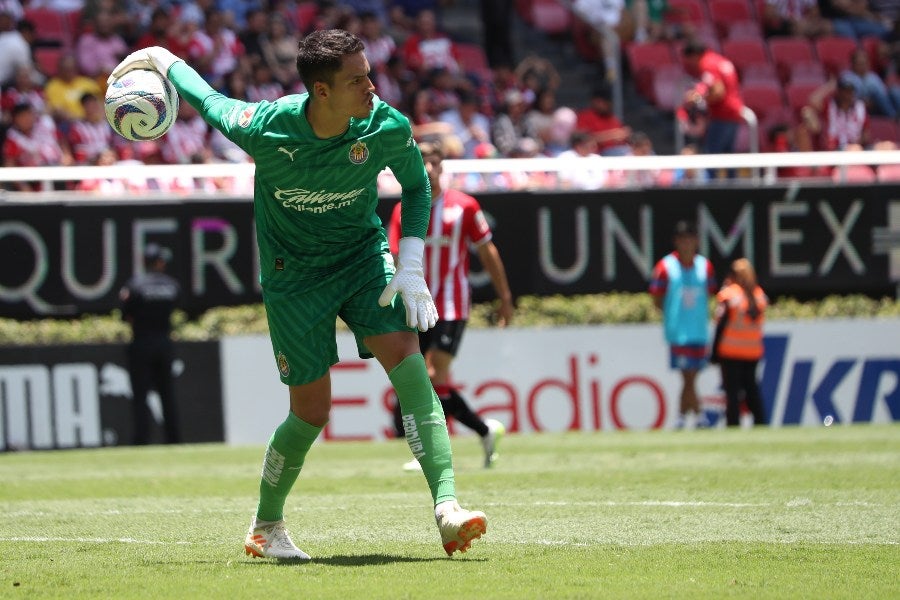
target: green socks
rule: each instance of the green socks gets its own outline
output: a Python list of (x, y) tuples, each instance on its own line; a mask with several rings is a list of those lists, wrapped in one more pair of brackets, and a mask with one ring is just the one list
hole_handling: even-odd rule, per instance
[(276, 521), (283, 518), (283, 510), (286, 498), (297, 478), (304, 463), (305, 456), (323, 428), (314, 426), (302, 420), (291, 412), (286, 419), (275, 431), (270, 439), (264, 459), (260, 487), (260, 498), (256, 517), (263, 521)]
[(450, 441), (444, 414), (440, 402), (431, 385), (423, 355), (417, 353), (407, 357), (387, 375), (395, 388), (401, 409), (403, 426), (407, 442), (415, 458), (419, 461), (433, 497), (435, 504), (456, 498)]

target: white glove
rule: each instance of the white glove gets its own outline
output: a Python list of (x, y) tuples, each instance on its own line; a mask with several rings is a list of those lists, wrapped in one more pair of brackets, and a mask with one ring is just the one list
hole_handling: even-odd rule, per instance
[(112, 84), (117, 79), (129, 71), (137, 69), (154, 70), (166, 77), (169, 69), (174, 63), (182, 60), (163, 47), (153, 46), (133, 52), (123, 59), (113, 70), (107, 80), (107, 84)]
[(422, 263), (424, 251), (424, 240), (416, 237), (405, 237), (399, 240), (399, 251), (397, 261), (397, 270), (379, 298), (379, 305), (384, 306), (389, 305), (395, 295), (399, 293), (406, 307), (407, 323), (410, 327), (416, 327), (421, 331), (426, 331), (434, 326), (438, 319), (437, 310), (430, 292), (424, 279)]

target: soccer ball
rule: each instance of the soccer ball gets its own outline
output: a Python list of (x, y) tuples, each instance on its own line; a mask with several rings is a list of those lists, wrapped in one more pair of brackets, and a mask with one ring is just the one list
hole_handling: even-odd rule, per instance
[(114, 130), (125, 138), (133, 141), (154, 140), (165, 134), (173, 123), (177, 115), (179, 98), (176, 91), (168, 80), (155, 71), (149, 70), (132, 70), (119, 77), (108, 86), (105, 97), (105, 110), (107, 119)]

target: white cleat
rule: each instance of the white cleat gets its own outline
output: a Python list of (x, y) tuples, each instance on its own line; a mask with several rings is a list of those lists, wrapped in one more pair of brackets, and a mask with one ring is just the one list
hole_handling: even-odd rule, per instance
[(285, 526), (284, 520), (271, 522), (259, 521), (254, 517), (245, 540), (245, 553), (254, 557), (273, 558), (287, 560), (306, 561), (310, 560), (310, 556), (295, 546)]
[(408, 462), (403, 464), (403, 470), (409, 472), (421, 472), (422, 468), (418, 460), (414, 458)]
[(481, 440), (485, 455), (484, 468), (490, 468), (499, 455), (497, 451), (500, 441), (505, 433), (505, 427), (501, 422), (494, 419), (487, 419), (485, 422), (488, 427), (488, 434), (484, 436)]
[(480, 511), (469, 511), (461, 508), (456, 500), (439, 503), (435, 508), (436, 520), (441, 534), (443, 546), (448, 556), (452, 556), (457, 551), (464, 553), (469, 549), (473, 540), (478, 539), (486, 532), (487, 526), (486, 515)]

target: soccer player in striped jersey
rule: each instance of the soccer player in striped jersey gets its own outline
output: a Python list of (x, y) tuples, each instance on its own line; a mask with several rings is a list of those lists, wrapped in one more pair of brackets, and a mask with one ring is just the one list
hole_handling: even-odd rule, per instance
[[(297, 67), (308, 93), (255, 103), (229, 98), (211, 88), (193, 68), (160, 46), (132, 52), (112, 73), (113, 79), (134, 68), (152, 68), (165, 75), (203, 118), (252, 156), (256, 164), (254, 210), (260, 258), (261, 282), (275, 361), (282, 382), (289, 386), (290, 413), (270, 438), (263, 465), (258, 508), (244, 542), (249, 555), (308, 561), (310, 556), (295, 546), (285, 527), (283, 508), (308, 452), (328, 420), (331, 406), (330, 366), (338, 362), (335, 335), (335, 321), (339, 315), (355, 334), (360, 357), (377, 357), (394, 386), (402, 408), (405, 436), (413, 454), (420, 462), (433, 499), (436, 519), (445, 552), (464, 551), (487, 530), (484, 512), (463, 510), (457, 502), (450, 441), (441, 405), (431, 385), (415, 331), (430, 329), (438, 316), (423, 276), (422, 260), (430, 203), (428, 178), (407, 118), (375, 96), (362, 41), (342, 29), (312, 32), (299, 43)], [(395, 268), (384, 229), (375, 211), (378, 202), (375, 178), (389, 166), (402, 186), (404, 227)]]
[[(492, 238), (492, 232), (476, 199), (455, 189), (443, 190), (441, 184), (443, 150), (439, 142), (421, 142), (419, 146), (425, 163), (431, 187), (432, 209), (429, 230), (426, 237), (424, 274), (438, 310), (438, 322), (434, 328), (419, 334), (420, 346), (425, 356), (432, 382), (445, 412), (480, 435), (485, 454), (484, 467), (490, 467), (496, 457), (496, 447), (504, 431), (503, 424), (493, 419), (485, 420), (475, 413), (451, 383), (450, 366), (457, 353), (468, 319), (471, 303), (471, 289), (469, 281), (469, 251), (474, 247), (482, 264), (489, 275), (500, 302), (496, 321), (500, 327), (505, 327), (513, 317), (513, 302), (503, 263)], [(396, 253), (402, 233), (401, 205), (397, 204), (393, 212), (389, 228), (389, 238), (392, 250)], [(402, 434), (402, 422), (395, 406), (395, 428)], [(405, 465), (406, 470), (420, 469), (419, 463), (414, 459)]]

